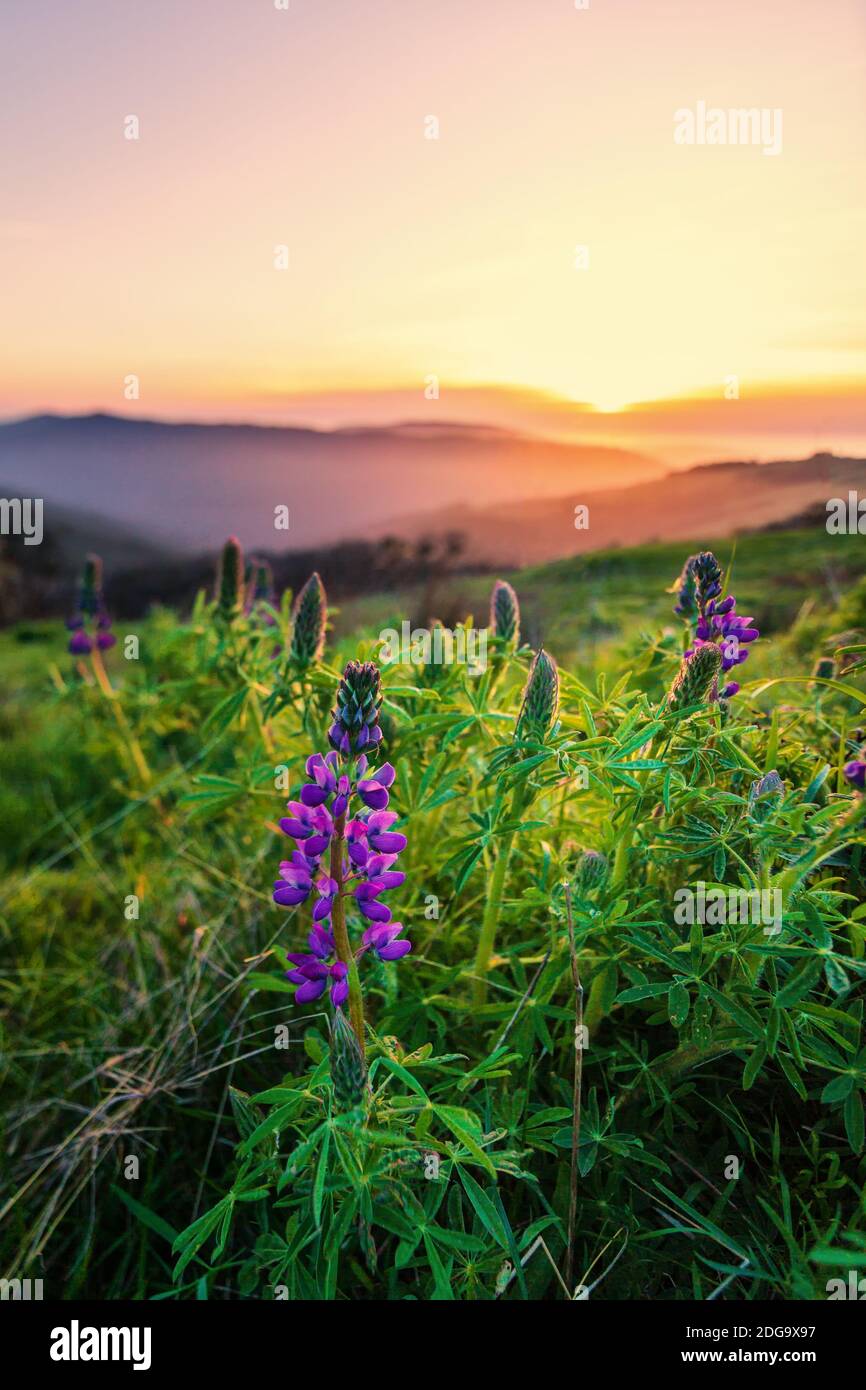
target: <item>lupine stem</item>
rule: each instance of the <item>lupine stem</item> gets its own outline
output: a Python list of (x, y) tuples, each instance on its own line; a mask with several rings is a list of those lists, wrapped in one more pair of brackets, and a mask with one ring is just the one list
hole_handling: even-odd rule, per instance
[(486, 974), (493, 952), (498, 921), (514, 835), (513, 831), (502, 837), (499, 854), (496, 860), (478, 942), (474, 966), (475, 979), (473, 989), (473, 1000), (476, 1005), (485, 1003), (487, 992)]
[(583, 1030), (584, 1026), (583, 1003), (584, 992), (580, 976), (575, 941), (572, 905), (571, 884), (565, 885), (568, 937), (575, 1002), (573, 1096), (570, 1192), (567, 1233), (566, 1278), (570, 1298), (573, 1285), (574, 1256), (579, 1169), (579, 1152), (581, 1125), (582, 1079), (583, 1061)]
[(365, 1054), (365, 1032), (363, 1002), (359, 973), (348, 935), (345, 918), (344, 896), (343, 855), (345, 824), (345, 814), (337, 819), (330, 848), (330, 876), (338, 884), (338, 891), (332, 905), (332, 924), (336, 955), (347, 967), (348, 972), (350, 1021), (359, 1043), (362, 1059)]
[(106, 671), (99, 648), (95, 644), (90, 655), (94, 674), (102, 692), (109, 704), (120, 729), (127, 739), (130, 752), (140, 777), (145, 785), (150, 783), (152, 775), (139, 743), (130, 726)]

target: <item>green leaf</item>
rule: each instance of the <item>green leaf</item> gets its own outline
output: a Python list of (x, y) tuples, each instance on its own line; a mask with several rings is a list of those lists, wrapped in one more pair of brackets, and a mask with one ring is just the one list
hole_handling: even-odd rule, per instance
[(802, 1101), (807, 1101), (807, 1089), (793, 1061), (786, 1054), (779, 1052), (778, 1059), (787, 1079)]
[(297, 1091), (290, 1100), (273, 1110), (252, 1132), (238, 1148), (238, 1154), (242, 1157), (248, 1155), (265, 1138), (272, 1133), (284, 1129), (300, 1108), (303, 1101), (303, 1094)]
[(854, 1090), (855, 1082), (853, 1075), (846, 1073), (831, 1080), (824, 1088), (821, 1095), (821, 1103), (830, 1104), (844, 1100)]
[(312, 1198), (313, 1215), (314, 1223), (318, 1229), (321, 1225), (321, 1215), (330, 1143), (330, 1129), (326, 1128), (314, 1182)]
[(432, 1300), (437, 1301), (454, 1301), (454, 1296), (449, 1275), (442, 1262), (426, 1230), (423, 1238), (434, 1281)]
[(173, 1246), (178, 1237), (178, 1232), (167, 1222), (157, 1214), (128, 1194), (121, 1188), (113, 1184), (111, 1189), (142, 1224), (166, 1240)]
[(681, 982), (677, 981), (670, 989), (668, 996), (668, 1008), (670, 1020), (673, 1026), (677, 1028), (681, 1027), (688, 1016), (690, 1005), (690, 999), (689, 992)]
[(845, 1103), (843, 1114), (846, 1131), (850, 1145), (853, 1151), (858, 1154), (863, 1150), (864, 1142), (864, 1116), (863, 1099), (859, 1092), (852, 1090)]
[(474, 1178), (462, 1167), (458, 1167), (459, 1176), (467, 1195), (483, 1226), (504, 1251), (508, 1251), (508, 1240), (496, 1210), (489, 1198)]
[(752, 1053), (748, 1059), (744, 1069), (742, 1087), (744, 1091), (750, 1090), (766, 1060), (767, 1050), (765, 1045), (760, 1044)]
[(436, 1115), (467, 1150), (488, 1172), (495, 1180), (496, 1170), (488, 1155), (482, 1149), (476, 1139), (467, 1127), (467, 1123), (474, 1123), (474, 1118), (470, 1112), (455, 1107), (435, 1105), (433, 1108)]
[(776, 995), (775, 1004), (781, 1008), (787, 1008), (803, 999), (813, 988), (821, 976), (823, 967), (823, 958), (806, 960), (792, 972), (785, 984)]

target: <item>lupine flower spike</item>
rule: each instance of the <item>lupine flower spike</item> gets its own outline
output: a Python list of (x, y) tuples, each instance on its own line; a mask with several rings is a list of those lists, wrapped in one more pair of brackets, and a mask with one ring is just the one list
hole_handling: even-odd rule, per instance
[(510, 646), (515, 648), (519, 645), (520, 631), (520, 612), (518, 599), (515, 591), (510, 584), (502, 580), (497, 580), (493, 588), (491, 596), (489, 625), (495, 638)]
[(576, 863), (574, 875), (574, 882), (578, 892), (586, 893), (605, 887), (610, 875), (610, 866), (607, 857), (598, 851), (586, 850), (581, 853)]
[[(389, 762), (372, 769), (367, 760), (382, 738), (378, 723), (380, 676), (374, 664), (350, 662), (340, 683), (330, 734), (331, 752), (311, 755), (305, 767), (309, 780), (301, 789), (298, 800), (288, 802), (289, 815), (280, 821), (281, 830), (296, 843), (293, 854), (282, 862), (273, 895), (275, 903), (292, 908), (313, 900), (307, 952), (287, 955), (293, 966), (286, 977), (297, 986), (296, 999), (300, 1004), (320, 998), (328, 990), (335, 1009), (347, 1002), (361, 1056), (364, 1045), (363, 1007), (357, 963), (370, 952), (382, 962), (396, 961), (412, 949), (400, 922), (392, 920), (391, 910), (381, 901), (382, 895), (403, 884), (405, 875), (394, 866), (407, 843), (405, 835), (392, 829), (398, 815), (389, 809), (389, 790), (397, 775)], [(353, 947), (346, 918), (347, 905), (358, 917), (352, 925), (361, 927), (360, 938)]]
[(718, 678), (723, 666), (722, 650), (712, 644), (701, 644), (684, 656), (679, 671), (672, 684), (667, 696), (667, 706), (673, 712), (680, 712), (695, 705), (714, 701), (718, 696)]
[(530, 668), (516, 725), (515, 734), (516, 739), (543, 742), (556, 720), (559, 700), (559, 675), (555, 660), (542, 649), (535, 656)]
[(111, 630), (111, 619), (106, 608), (102, 588), (102, 563), (99, 555), (91, 554), (86, 558), (81, 581), (77, 609), (75, 615), (67, 621), (66, 625), (71, 634), (68, 647), (70, 653), (79, 656), (89, 655), (93, 650), (106, 650), (115, 644), (116, 638)]
[[(254, 559), (251, 563), (247, 602), (247, 615), (262, 633), (278, 627), (277, 619), (272, 610), (275, 604), (275, 596), (273, 576), (270, 564), (266, 560)], [(283, 647), (278, 641), (270, 650), (270, 659), (275, 662), (283, 653)]]
[(265, 560), (253, 559), (250, 564), (250, 583), (248, 587), (247, 613), (256, 617), (266, 626), (274, 626), (276, 621), (273, 614), (266, 610), (273, 607), (275, 598), (273, 576), (270, 564)]
[(379, 715), (382, 702), (380, 691), (381, 680), (379, 671), (375, 664), (352, 661), (346, 667), (338, 689), (332, 724), (328, 736), (332, 748), (345, 756), (374, 747), (381, 741), (382, 735), (379, 725)]
[(223, 548), (220, 561), (217, 584), (217, 616), (224, 624), (231, 624), (242, 614), (244, 605), (244, 565), (242, 548), (238, 539), (232, 535), (226, 542)]
[(305, 668), (320, 660), (324, 650), (327, 616), (327, 595), (319, 574), (315, 571), (306, 582), (296, 597), (292, 612), (292, 634), (290, 650), (290, 658), (296, 665)]
[[(694, 641), (686, 656), (708, 644), (715, 644), (722, 653), (722, 671), (726, 673), (746, 661), (749, 654), (745, 648), (760, 635), (751, 618), (735, 614), (736, 600), (732, 595), (722, 597), (723, 580), (721, 568), (713, 552), (705, 551), (689, 557), (672, 591), (677, 593), (678, 600), (673, 611), (696, 624)], [(735, 681), (728, 681), (710, 697), (726, 701), (738, 692), (741, 686)]]

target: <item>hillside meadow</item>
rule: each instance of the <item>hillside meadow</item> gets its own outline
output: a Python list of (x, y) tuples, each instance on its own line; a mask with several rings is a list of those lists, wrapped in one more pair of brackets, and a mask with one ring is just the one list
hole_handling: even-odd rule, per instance
[[(699, 542), (604, 552), (503, 576), (491, 614), (491, 577), (454, 575), (422, 587), (330, 602), (319, 584), (280, 597), (227, 546), (217, 583), (186, 615), (159, 608), (142, 622), (110, 621), (111, 573), (86, 577), (75, 626), (37, 622), (0, 633), (0, 1065), (3, 1123), (0, 1234), (3, 1276), (43, 1278), (51, 1297), (191, 1299), (822, 1299), (866, 1261), (863, 998), (866, 975), (866, 896), (863, 891), (866, 562), (857, 536), (775, 531), (718, 546), (715, 570)], [(464, 622), (488, 633), (486, 666), (376, 664), (383, 629)], [(773, 904), (770, 917), (732, 911), (739, 894)]]

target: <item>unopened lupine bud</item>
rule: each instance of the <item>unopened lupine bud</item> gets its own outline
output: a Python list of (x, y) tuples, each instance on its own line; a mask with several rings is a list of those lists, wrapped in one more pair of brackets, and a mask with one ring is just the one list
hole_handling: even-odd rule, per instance
[(356, 1034), (340, 1007), (334, 1011), (330, 1043), (330, 1055), (331, 1075), (335, 1099), (341, 1109), (355, 1109), (363, 1103), (366, 1086), (366, 1067)]
[(266, 603), (272, 606), (274, 599), (274, 589), (272, 569), (267, 560), (253, 559), (251, 565), (250, 604), (254, 606), (259, 603)]
[(240, 615), (243, 609), (244, 595), (244, 565), (242, 548), (238, 539), (232, 535), (226, 542), (221, 553), (217, 589), (217, 612), (221, 620), (227, 623), (234, 622)]
[(604, 887), (608, 880), (610, 872), (609, 860), (600, 851), (588, 850), (581, 853), (575, 866), (574, 877), (575, 886), (581, 891), (587, 892)]
[(379, 727), (379, 713), (381, 705), (381, 677), (375, 663), (352, 661), (347, 664), (338, 688), (332, 723), (328, 736), (331, 746), (346, 757), (370, 751), (381, 741), (382, 733)]
[(83, 569), (80, 592), (79, 607), (80, 612), (88, 616), (95, 616), (101, 609), (103, 605), (102, 586), (102, 561), (98, 555), (91, 553), (86, 557)]
[(519, 643), (520, 631), (520, 612), (518, 599), (515, 590), (507, 581), (497, 580), (491, 593), (490, 616), (489, 625), (495, 637), (516, 647)]
[(542, 649), (535, 656), (530, 667), (515, 731), (515, 738), (543, 742), (555, 722), (559, 699), (559, 677), (556, 661)]
[(696, 592), (696, 581), (694, 569), (697, 555), (692, 555), (686, 560), (680, 575), (666, 592), (676, 594), (677, 602), (674, 607), (674, 612), (690, 621), (698, 616)]
[(716, 698), (718, 691), (718, 677), (722, 667), (722, 653), (716, 645), (707, 643), (696, 647), (691, 653), (684, 657), (679, 671), (668, 692), (667, 703), (671, 711), (678, 712)]
[(298, 665), (306, 667), (320, 660), (324, 650), (327, 615), (327, 595), (319, 574), (314, 572), (299, 591), (294, 603), (292, 613), (292, 634), (290, 650), (290, 658)]
[(712, 552), (706, 551), (693, 556), (693, 570), (695, 582), (697, 607), (701, 615), (705, 614), (709, 604), (719, 597), (722, 591), (722, 572), (720, 564)]

